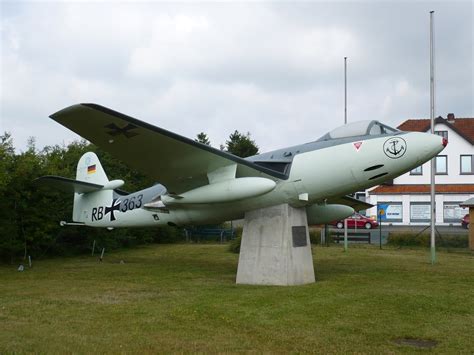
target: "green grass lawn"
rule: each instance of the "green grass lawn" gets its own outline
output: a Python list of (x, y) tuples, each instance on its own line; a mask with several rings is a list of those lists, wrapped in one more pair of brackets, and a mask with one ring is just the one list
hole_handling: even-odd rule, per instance
[(427, 250), (381, 250), (371, 247), (352, 247), (346, 255), (339, 246), (313, 248), (317, 283), (309, 285), (293, 287), (248, 286), (235, 284), (238, 255), (227, 252), (227, 245), (185, 244), (179, 245), (154, 245), (107, 254), (103, 263), (89, 256), (38, 261), (33, 268), (20, 273), (12, 266), (0, 266), (0, 353), (21, 352), (191, 352), (229, 352), (246, 351), (269, 352), (347, 352), (380, 353), (428, 351), (394, 343), (397, 338), (418, 338), (437, 341), (438, 345), (432, 350), (442, 353), (474, 353), (474, 257), (468, 254), (438, 253), (438, 263), (434, 267), (428, 263), (429, 257)]

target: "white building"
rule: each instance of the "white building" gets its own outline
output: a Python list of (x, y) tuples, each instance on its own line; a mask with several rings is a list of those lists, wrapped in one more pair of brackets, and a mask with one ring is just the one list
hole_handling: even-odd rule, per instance
[[(474, 196), (474, 118), (455, 118), (454, 114), (448, 114), (448, 119), (438, 117), (435, 121), (435, 133), (448, 139), (448, 145), (436, 158), (435, 164), (436, 174), (436, 225), (460, 225), (460, 219), (467, 213), (467, 209), (459, 207), (460, 203)], [(367, 201), (383, 210), (385, 214), (384, 220), (395, 225), (417, 225), (430, 223), (430, 176), (431, 162), (427, 162), (421, 166), (393, 180), (393, 183), (378, 186), (367, 191)], [(398, 128), (404, 131), (413, 131), (428, 132), (430, 128), (430, 119), (411, 119), (402, 123)], [(377, 216), (377, 207), (373, 207), (366, 212), (368, 216)]]

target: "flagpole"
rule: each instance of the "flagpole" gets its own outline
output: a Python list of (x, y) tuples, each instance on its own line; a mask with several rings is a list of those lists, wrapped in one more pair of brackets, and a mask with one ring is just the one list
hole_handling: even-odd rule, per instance
[[(435, 88), (434, 75), (435, 75), (434, 64), (434, 11), (430, 11), (430, 112), (431, 134), (434, 134), (434, 127), (435, 105)], [(435, 163), (436, 157), (431, 159), (431, 187), (430, 185), (431, 201), (431, 264), (435, 264), (436, 262), (435, 228), (436, 211), (435, 190)]]
[(344, 124), (347, 124), (347, 57), (344, 57)]
[[(344, 57), (344, 124), (347, 124), (347, 57)], [(347, 218), (345, 218), (344, 221), (344, 251), (347, 252), (348, 248), (348, 235)]]

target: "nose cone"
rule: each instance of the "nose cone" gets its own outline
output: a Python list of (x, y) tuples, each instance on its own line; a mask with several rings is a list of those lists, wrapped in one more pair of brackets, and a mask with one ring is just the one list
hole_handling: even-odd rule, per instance
[(438, 135), (432, 134), (426, 134), (429, 138), (427, 139), (427, 143), (428, 147), (434, 155), (433, 156), (437, 155), (439, 153), (446, 147), (448, 143), (447, 139)]
[(422, 133), (414, 132), (409, 134), (413, 137), (411, 137), (412, 147), (418, 154), (418, 159), (420, 163), (429, 160), (437, 155), (446, 147), (448, 143), (447, 139), (438, 135), (427, 133)]

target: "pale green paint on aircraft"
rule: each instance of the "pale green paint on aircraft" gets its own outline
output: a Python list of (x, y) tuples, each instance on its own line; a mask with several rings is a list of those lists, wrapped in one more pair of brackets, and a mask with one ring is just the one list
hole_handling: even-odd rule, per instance
[(114, 227), (207, 224), (242, 218), (246, 211), (287, 203), (295, 207), (306, 207), (309, 224), (320, 224), (347, 217), (357, 210), (365, 209), (372, 205), (350, 198), (347, 194), (374, 186), (396, 177), (422, 164), (437, 155), (448, 143), (440, 136), (417, 132), (402, 132), (375, 121), (360, 121), (337, 128), (316, 141), (243, 159), (95, 104), (79, 104), (64, 109), (52, 115), (53, 119), (140, 171), (162, 183), (131, 194), (126, 194), (117, 189), (124, 184), (122, 180), (109, 181), (96, 155), (90, 152), (81, 157), (77, 167), (76, 180), (52, 176), (43, 177), (38, 180), (74, 192), (73, 222), (96, 227)]

